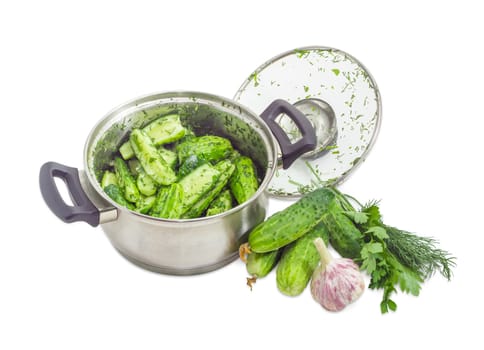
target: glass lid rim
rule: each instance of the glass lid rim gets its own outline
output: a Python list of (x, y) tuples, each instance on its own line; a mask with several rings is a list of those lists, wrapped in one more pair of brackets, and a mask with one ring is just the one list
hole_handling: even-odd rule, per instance
[[(233, 98), (238, 103), (242, 95), (253, 79), (254, 75), (263, 71), (268, 67), (274, 64), (282, 59), (299, 53), (303, 54), (312, 52), (323, 51), (330, 51), (339, 53), (347, 57), (359, 67), (368, 77), (375, 95), (376, 109), (375, 113), (376, 119), (374, 131), (369, 141), (365, 150), (361, 155), (360, 160), (353, 165), (350, 169), (343, 173), (335, 180), (327, 184), (321, 184), (321, 187), (328, 186), (336, 186), (341, 184), (348, 179), (349, 176), (357, 170), (366, 159), (373, 147), (380, 132), (382, 116), (382, 106), (380, 90), (373, 76), (369, 70), (362, 62), (352, 55), (343, 50), (328, 46), (310, 45), (312, 46), (304, 46), (283, 52), (267, 60), (255, 69), (251, 73), (240, 86), (236, 92)], [(273, 198), (282, 199), (296, 199), (301, 197), (306, 193), (297, 192), (275, 193), (270, 191), (270, 185), (267, 190), (268, 194)], [(246, 103), (244, 105), (249, 108), (254, 108)]]

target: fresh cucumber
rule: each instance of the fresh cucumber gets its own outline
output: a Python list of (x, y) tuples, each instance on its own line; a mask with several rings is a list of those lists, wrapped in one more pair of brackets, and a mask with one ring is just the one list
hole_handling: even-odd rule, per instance
[(319, 223), (314, 228), (298, 239), (284, 248), (282, 255), (276, 270), (276, 280), (278, 289), (285, 295), (294, 296), (301, 294), (308, 284), (314, 271), (318, 265), (320, 258), (319, 254), (314, 244), (314, 240), (318, 237), (322, 238), (325, 243), (328, 244), (329, 238), (329, 231), (323, 223)]
[(247, 272), (252, 276), (258, 278), (264, 277), (271, 272), (276, 265), (280, 257), (281, 250), (275, 250), (270, 252), (264, 253), (259, 253), (253, 252), (248, 255), (246, 265)]
[(330, 244), (340, 255), (346, 258), (356, 259), (360, 257), (361, 246), (359, 242), (361, 243), (362, 235), (358, 228), (353, 223), (344, 213), (339, 204), (335, 202), (331, 205), (329, 210), (322, 216), (322, 220), (330, 232)]
[(258, 189), (259, 185), (254, 164), (250, 158), (245, 156), (240, 156), (234, 160), (235, 168), (234, 174), (230, 180), (230, 187), (231, 191), (237, 202), (237, 203), (241, 204), (248, 200)]
[(162, 185), (168, 185), (176, 181), (177, 177), (174, 171), (163, 158), (152, 142), (149, 136), (139, 129), (134, 129), (130, 136), (130, 142), (136, 156), (137, 157), (146, 173), (151, 176), (156, 183)]
[(334, 201), (335, 195), (331, 190), (324, 188), (319, 188), (307, 194), (297, 201), (283, 210), (272, 215), (265, 221), (255, 227), (249, 234), (248, 239), (249, 245), (251, 250), (259, 253), (266, 252), (278, 249), (294, 241), (305, 234), (320, 222), (324, 213), (328, 210), (329, 205)]

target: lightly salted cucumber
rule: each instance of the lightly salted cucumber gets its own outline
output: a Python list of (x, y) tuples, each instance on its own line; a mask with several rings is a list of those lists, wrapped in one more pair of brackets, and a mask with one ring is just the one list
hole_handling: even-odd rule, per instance
[(296, 202), (283, 210), (272, 215), (268, 219), (257, 226), (249, 233), (248, 240), (250, 250), (254, 252), (261, 253), (272, 251), (280, 248), (294, 241), (302, 236), (318, 224), (322, 219), (323, 215), (328, 209), (330, 205), (335, 199), (335, 194), (331, 189), (325, 188), (319, 188), (307, 194)]

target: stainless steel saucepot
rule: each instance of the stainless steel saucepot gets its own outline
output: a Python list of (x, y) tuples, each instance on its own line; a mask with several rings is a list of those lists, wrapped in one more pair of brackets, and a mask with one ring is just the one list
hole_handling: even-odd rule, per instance
[[(223, 266), (236, 258), (239, 245), (244, 241), (249, 230), (264, 220), (268, 201), (266, 189), (278, 166), (278, 158), (282, 154), (282, 165), (285, 169), (302, 154), (311, 150), (316, 146), (316, 136), (311, 124), (299, 110), (284, 100), (276, 100), (259, 116), (234, 101), (218, 96), (196, 92), (170, 92), (146, 96), (124, 104), (107, 114), (93, 129), (86, 141), (84, 152), (84, 171), (52, 162), (45, 163), (40, 170), (40, 189), (46, 204), (64, 222), (84, 221), (93, 226), (100, 225), (116, 249), (125, 257), (136, 264), (147, 269), (168, 274), (187, 275), (207, 272)], [(99, 184), (100, 177), (121, 144), (126, 141), (131, 129), (142, 127), (158, 117), (174, 113), (179, 114), (183, 123), (192, 128), (196, 134), (214, 134), (228, 138), (236, 149), (253, 159), (262, 183), (252, 198), (228, 211), (214, 216), (193, 219), (173, 220), (157, 218), (135, 212), (119, 205), (106, 195)], [(281, 113), (289, 116), (296, 123), (303, 137), (293, 143), (275, 120)], [(56, 177), (64, 180), (74, 205), (70, 206), (63, 201), (55, 182)]]

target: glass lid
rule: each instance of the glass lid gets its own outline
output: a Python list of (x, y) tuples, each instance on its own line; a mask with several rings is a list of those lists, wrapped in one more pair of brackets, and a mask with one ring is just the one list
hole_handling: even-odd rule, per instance
[[(273, 196), (296, 197), (322, 186), (340, 184), (363, 162), (376, 139), (381, 121), (381, 99), (376, 83), (366, 68), (352, 56), (340, 50), (326, 47), (305, 47), (286, 52), (271, 59), (255, 70), (244, 82), (235, 95), (234, 99), (259, 114), (274, 100), (283, 99), (298, 107), (308, 118), (315, 129), (318, 140), (316, 149), (303, 155), (286, 170), (278, 169), (269, 185), (268, 190)], [(285, 130), (292, 141), (296, 141), (300, 136), (298, 129), (288, 117), (282, 115), (278, 117), (278, 124)]]

